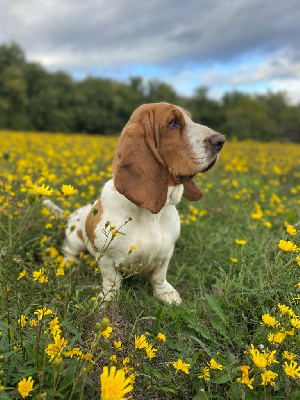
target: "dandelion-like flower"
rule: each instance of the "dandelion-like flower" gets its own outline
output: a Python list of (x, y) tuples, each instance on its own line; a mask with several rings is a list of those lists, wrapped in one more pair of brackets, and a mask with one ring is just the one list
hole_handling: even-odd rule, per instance
[(268, 370), (261, 373), (262, 381), (261, 385), (266, 386), (267, 384), (271, 384), (269, 385), (273, 386), (275, 385), (275, 381), (274, 381), (278, 375), (278, 374), (273, 372), (273, 371)]
[(278, 246), (282, 251), (287, 252), (298, 252), (299, 249), (297, 247), (294, 243), (290, 241), (280, 240), (278, 244)]
[(26, 320), (27, 316), (26, 318), (25, 315), (21, 315), (20, 317), (21, 318), (17, 320), (19, 321), (17, 321), (20, 326), (23, 327), (26, 325)]
[(235, 242), (238, 244), (243, 245), (247, 243), (246, 240), (240, 239), (242, 240), (236, 239), (235, 238)]
[(106, 338), (106, 339), (110, 337), (111, 334), (113, 329), (111, 328), (113, 327), (107, 326), (107, 328), (101, 332), (101, 335)]
[(26, 269), (23, 269), (22, 273), (21, 271), (17, 279), (18, 280), (19, 280), (25, 276), (26, 276)]
[(138, 349), (142, 349), (148, 347), (149, 345), (146, 339), (145, 335), (141, 334), (143, 335), (139, 336), (135, 335), (135, 348)]
[(67, 344), (67, 340), (64, 338), (63, 337), (61, 338), (59, 333), (55, 335), (53, 344), (48, 344), (48, 345), (45, 351), (48, 356), (49, 354), (50, 358), (50, 362), (57, 356), (61, 354), (62, 351)]
[(61, 189), (64, 196), (68, 196), (73, 194), (77, 192), (76, 191), (71, 185), (67, 185), (63, 184)]
[(49, 196), (53, 193), (53, 189), (50, 189), (48, 185), (47, 187), (43, 184), (42, 186), (38, 187), (36, 187), (36, 190), (39, 195), (44, 196)]
[(290, 317), (294, 317), (296, 316), (294, 311), (290, 308), (287, 306), (283, 304), (278, 303), (277, 306), (279, 308), (280, 312), (280, 316), (284, 315), (285, 314), (289, 314)]
[(201, 373), (198, 377), (198, 378), (203, 379), (206, 381), (209, 381), (210, 380), (210, 376), (209, 367), (202, 367), (201, 369)]
[(282, 355), (282, 357), (283, 359), (292, 360), (296, 357), (296, 355), (287, 351), (284, 351)]
[(270, 333), (267, 337), (268, 341), (272, 343), (273, 344), (278, 344), (282, 343), (286, 336), (286, 334), (283, 330), (282, 332), (278, 332), (273, 334), (274, 333)]
[(52, 314), (52, 310), (51, 309), (47, 309), (46, 307), (41, 308), (43, 309), (38, 309), (33, 313), (37, 315), (38, 315), (38, 319), (41, 320), (46, 316)]
[(122, 350), (123, 349), (122, 344), (122, 342), (120, 341), (114, 341), (114, 347), (118, 350)]
[(160, 332), (159, 332), (156, 337), (157, 339), (157, 340), (161, 341), (166, 342), (166, 336)]
[(271, 328), (275, 328), (279, 326), (280, 324), (276, 319), (276, 318), (268, 314), (264, 314), (263, 316), (262, 314), (262, 320), (261, 325), (267, 325), (273, 327)]
[(152, 344), (149, 344), (146, 348), (146, 353), (148, 357), (150, 360), (155, 357), (155, 352), (158, 350), (154, 348)]
[(191, 364), (185, 363), (180, 359), (178, 359), (178, 361), (173, 363), (173, 365), (176, 370), (177, 371), (181, 370), (187, 374), (189, 374), (189, 369)]
[(108, 372), (108, 366), (105, 366), (101, 375), (100, 374), (101, 390), (101, 400), (111, 400), (113, 399), (118, 400), (122, 400), (127, 398), (123, 397), (134, 389), (130, 379), (125, 377), (125, 372), (122, 370), (116, 370), (116, 366), (112, 366)]
[(289, 376), (295, 379), (299, 377), (300, 375), (300, 368), (296, 362), (292, 360), (291, 360), (289, 365), (288, 362), (285, 362), (284, 365), (284, 372)]
[(242, 377), (237, 379), (238, 382), (246, 385), (251, 389), (253, 389), (252, 382), (253, 384), (254, 378), (250, 379), (249, 376), (248, 369), (249, 371), (250, 367), (246, 365), (244, 365), (240, 367), (240, 369), (242, 373)]
[(48, 277), (45, 274), (45, 269), (43, 268), (39, 269), (38, 271), (34, 271), (33, 273), (33, 277), (34, 281), (38, 280), (40, 283), (44, 283), (48, 281)]
[(266, 367), (268, 364), (268, 362), (265, 356), (257, 349), (256, 350), (252, 344), (251, 346), (251, 350), (249, 350), (249, 353), (253, 362), (257, 367), (262, 368), (266, 368)]
[(222, 370), (223, 366), (222, 365), (217, 363), (217, 361), (216, 361), (212, 358), (209, 363), (207, 363), (210, 368), (213, 369), (217, 369)]
[(292, 236), (295, 235), (296, 235), (297, 232), (295, 228), (291, 225), (287, 225), (287, 233)]
[(30, 395), (29, 394), (33, 389), (34, 380), (33, 380), (32, 376), (30, 376), (26, 379), (27, 378), (23, 378), (18, 384), (18, 390), (22, 397), (23, 398), (24, 398)]
[(300, 319), (298, 318), (292, 318), (291, 320), (291, 324), (292, 324), (294, 328), (299, 329), (300, 329)]

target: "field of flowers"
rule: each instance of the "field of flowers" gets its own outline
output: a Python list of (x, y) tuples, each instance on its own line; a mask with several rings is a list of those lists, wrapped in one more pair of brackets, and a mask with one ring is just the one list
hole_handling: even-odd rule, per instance
[[(101, 282), (98, 266), (89, 254), (81, 254), (79, 260), (66, 263), (60, 253), (67, 215), (75, 209), (97, 198), (105, 181), (111, 177), (111, 162), (118, 139), (98, 136), (11, 132), (1, 131), (0, 136), (1, 149), (0, 160), (0, 399), (7, 399), (173, 399), (288, 399), (295, 400), (300, 398), (300, 168), (300, 145), (282, 142), (231, 141), (226, 143), (216, 167), (196, 178), (204, 193), (204, 198), (195, 204), (184, 200), (178, 206), (182, 222), (182, 230), (169, 269), (169, 280), (181, 293), (183, 306), (166, 306), (154, 299), (147, 278), (136, 276), (125, 279), (119, 298), (100, 307), (96, 298)], [(45, 194), (66, 211), (63, 220), (51, 215), (40, 201)], [(117, 227), (107, 233), (111, 240), (118, 240)]]

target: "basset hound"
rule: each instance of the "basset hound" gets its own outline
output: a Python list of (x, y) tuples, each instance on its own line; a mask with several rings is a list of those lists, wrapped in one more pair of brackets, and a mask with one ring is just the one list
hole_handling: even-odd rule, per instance
[(149, 274), (154, 296), (165, 303), (181, 303), (181, 298), (178, 292), (166, 279), (168, 265), (174, 249), (174, 245), (180, 233), (180, 220), (176, 207), (182, 196), (191, 201), (197, 201), (204, 195), (193, 179), (196, 174), (207, 171), (215, 164), (217, 156), (225, 141), (224, 137), (207, 127), (194, 123), (189, 112), (180, 107), (164, 103), (140, 105), (133, 113), (121, 133), (113, 161), (113, 178), (104, 185), (100, 198), (92, 205), (84, 206), (70, 215), (66, 229), (66, 236), (63, 246), (63, 253), (67, 259), (73, 258), (86, 248), (96, 258), (102, 277), (102, 291), (100, 295), (105, 301), (111, 299), (120, 288), (123, 272)]

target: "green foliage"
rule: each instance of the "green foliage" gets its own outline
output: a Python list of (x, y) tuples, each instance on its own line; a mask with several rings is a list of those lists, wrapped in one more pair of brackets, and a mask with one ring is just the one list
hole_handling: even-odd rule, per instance
[(144, 103), (157, 102), (166, 102), (179, 105), (190, 111), (195, 121), (225, 134), (229, 137), (252, 138), (266, 141), (284, 138), (300, 143), (300, 107), (289, 105), (285, 93), (269, 93), (265, 95), (252, 96), (236, 92), (224, 95), (220, 102), (208, 98), (208, 88), (199, 87), (191, 98), (183, 98), (170, 85), (154, 80), (145, 82), (139, 77), (132, 77), (128, 84), (122, 83), (107, 79), (88, 77), (81, 81), (75, 81), (64, 71), (49, 73), (39, 64), (27, 62), (21, 48), (16, 44), (0, 46), (0, 128), (60, 132), (78, 132), (99, 133), (107, 135), (120, 133), (135, 108)]

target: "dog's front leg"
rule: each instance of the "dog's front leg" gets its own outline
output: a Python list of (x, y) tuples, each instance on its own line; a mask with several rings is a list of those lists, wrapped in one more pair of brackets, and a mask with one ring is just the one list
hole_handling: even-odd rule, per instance
[(162, 262), (152, 273), (150, 279), (151, 284), (153, 289), (153, 293), (154, 297), (166, 303), (170, 304), (174, 303), (177, 304), (181, 304), (182, 301), (180, 296), (176, 289), (166, 280), (167, 271), (170, 259), (173, 253), (173, 248), (168, 254), (168, 255)]
[(102, 290), (98, 297), (104, 301), (108, 301), (112, 299), (120, 289), (122, 280), (122, 276), (120, 272), (115, 268), (115, 264), (113, 260), (102, 257), (99, 262), (99, 268), (101, 272), (102, 278)]

